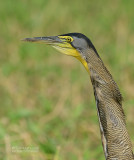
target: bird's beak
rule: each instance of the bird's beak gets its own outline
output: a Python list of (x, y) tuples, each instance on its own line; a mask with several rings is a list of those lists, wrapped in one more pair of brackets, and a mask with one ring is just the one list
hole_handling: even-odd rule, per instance
[(76, 54), (76, 49), (73, 48), (71, 44), (67, 42), (64, 38), (60, 38), (60, 36), (51, 36), (47, 37), (38, 37), (28, 38), (22, 39), (22, 41), (33, 42), (38, 43), (42, 43), (50, 45), (55, 48), (62, 53), (73, 56), (78, 56), (78, 54)]
[(26, 38), (22, 39), (22, 41), (32, 42), (37, 43), (42, 43), (50, 45), (54, 45), (59, 44), (64, 42), (62, 41), (61, 40), (58, 36), (50, 36), (48, 37), (40, 37)]

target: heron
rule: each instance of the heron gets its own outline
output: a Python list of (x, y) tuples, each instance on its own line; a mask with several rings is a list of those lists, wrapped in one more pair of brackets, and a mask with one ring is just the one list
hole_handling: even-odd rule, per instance
[(83, 65), (89, 74), (91, 81), (93, 87), (96, 105), (99, 122), (101, 137), (104, 154), (106, 160), (133, 160), (134, 158), (132, 149), (132, 145), (130, 139), (126, 126), (125, 116), (122, 105), (122, 96), (118, 87), (112, 76), (104, 64), (96, 49), (90, 39), (83, 34), (79, 33), (69, 33), (56, 36), (26, 38), (22, 40), (24, 41), (47, 44), (55, 48), (62, 53), (68, 55), (72, 56), (79, 60)]

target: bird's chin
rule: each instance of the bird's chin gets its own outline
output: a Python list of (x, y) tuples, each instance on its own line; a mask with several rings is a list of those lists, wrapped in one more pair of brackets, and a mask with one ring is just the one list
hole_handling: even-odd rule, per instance
[(75, 56), (74, 57), (78, 56), (78, 54), (76, 50), (68, 47), (62, 47), (54, 45), (52, 46), (61, 53), (64, 54), (71, 56)]

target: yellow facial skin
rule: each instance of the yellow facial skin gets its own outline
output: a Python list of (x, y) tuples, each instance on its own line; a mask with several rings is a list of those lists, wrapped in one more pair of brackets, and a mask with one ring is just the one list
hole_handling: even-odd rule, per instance
[(73, 38), (69, 36), (58, 36), (58, 38), (64, 43), (59, 43), (55, 45), (52, 45), (52, 46), (61, 52), (61, 53), (76, 57), (79, 56), (80, 56), (78, 52), (77, 52), (75, 48), (72, 47), (71, 43), (73, 40)]
[(84, 66), (88, 72), (89, 74), (89, 71), (87, 63), (81, 56), (79, 52), (73, 47), (71, 47), (73, 46), (69, 43), (73, 41), (73, 38), (69, 36), (58, 36), (63, 42), (64, 43), (60, 43), (56, 45), (52, 45), (52, 46), (62, 53), (68, 55), (72, 56), (78, 59)]

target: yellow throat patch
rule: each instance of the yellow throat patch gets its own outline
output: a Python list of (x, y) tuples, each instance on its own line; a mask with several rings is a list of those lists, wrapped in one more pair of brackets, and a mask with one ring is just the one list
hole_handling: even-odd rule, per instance
[(88, 72), (89, 74), (89, 69), (87, 63), (81, 56), (79, 52), (73, 47), (72, 47), (71, 43), (68, 43), (73, 41), (73, 38), (69, 36), (57, 36), (64, 42), (62, 43), (61, 43), (53, 45), (54, 49), (55, 48), (62, 53), (68, 55), (72, 56), (78, 59), (84, 66)]

